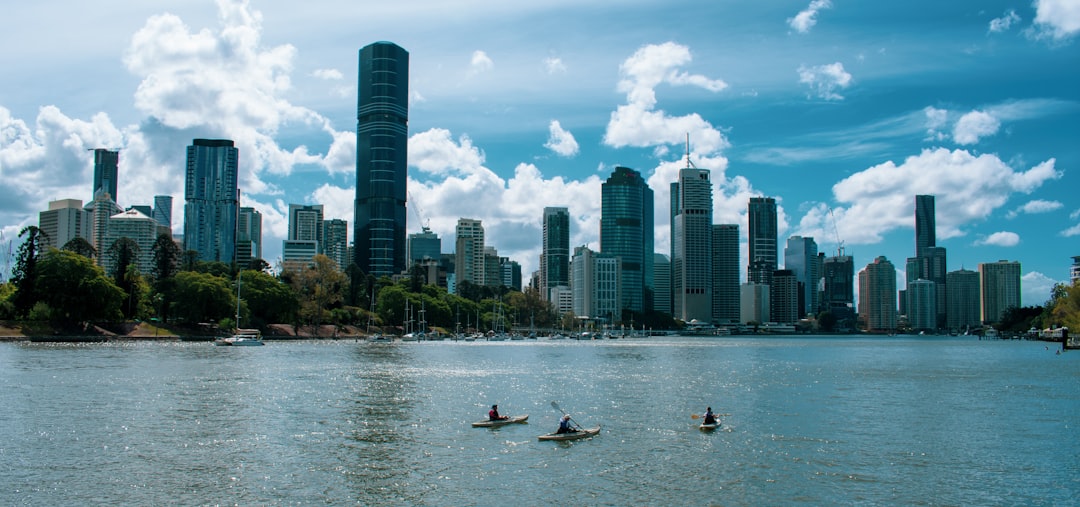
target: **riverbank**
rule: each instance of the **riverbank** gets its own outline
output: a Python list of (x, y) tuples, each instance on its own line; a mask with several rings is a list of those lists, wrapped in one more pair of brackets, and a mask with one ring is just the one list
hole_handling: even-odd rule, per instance
[[(7, 321), (0, 321), (0, 341), (98, 341), (121, 340), (211, 340), (222, 334), (207, 328), (192, 328), (172, 326), (157, 326), (148, 322), (130, 322), (63, 328), (44, 323), (30, 323)], [(353, 326), (338, 327), (332, 325), (295, 327), (287, 324), (273, 324), (262, 330), (264, 339), (273, 340), (316, 339), (352, 339), (367, 335), (358, 328)]]

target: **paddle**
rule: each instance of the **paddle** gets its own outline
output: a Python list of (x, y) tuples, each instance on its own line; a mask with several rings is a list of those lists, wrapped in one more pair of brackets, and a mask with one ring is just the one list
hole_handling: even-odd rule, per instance
[[(554, 401), (552, 401), (551, 404), (552, 407), (561, 412), (565, 415), (569, 415), (564, 411), (563, 411), (559, 405)], [(579, 431), (583, 430), (581, 426), (577, 423), (578, 422), (571, 417), (570, 416), (570, 421), (573, 422)]]
[[(695, 420), (704, 417), (703, 415), (693, 414), (692, 413), (691, 418)], [(714, 414), (714, 417), (724, 417), (731, 416), (731, 414)]]

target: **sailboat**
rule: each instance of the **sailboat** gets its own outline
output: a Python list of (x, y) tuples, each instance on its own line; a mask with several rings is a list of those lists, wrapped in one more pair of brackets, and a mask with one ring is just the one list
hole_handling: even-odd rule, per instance
[(235, 319), (236, 328), (234, 334), (229, 337), (219, 338), (213, 343), (218, 346), (260, 346), (264, 345), (262, 340), (260, 331), (257, 329), (243, 329), (239, 328), (240, 320), (240, 301), (241, 303), (240, 291), (242, 283), (242, 269), (237, 276), (237, 301)]

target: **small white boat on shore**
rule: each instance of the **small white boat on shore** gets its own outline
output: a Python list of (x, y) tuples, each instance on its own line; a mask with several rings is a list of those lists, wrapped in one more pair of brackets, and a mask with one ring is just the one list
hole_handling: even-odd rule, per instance
[(260, 346), (264, 345), (261, 337), (261, 333), (256, 329), (237, 329), (233, 336), (218, 338), (213, 343), (218, 346)]

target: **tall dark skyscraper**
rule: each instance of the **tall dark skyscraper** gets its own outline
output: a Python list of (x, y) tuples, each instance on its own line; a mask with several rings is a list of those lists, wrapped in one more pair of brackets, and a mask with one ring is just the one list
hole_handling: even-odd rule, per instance
[(719, 324), (737, 324), (740, 318), (739, 241), (739, 235), (738, 224), (714, 224), (712, 228), (713, 260), (712, 321)]
[(931, 195), (915, 195), (915, 222), (916, 244), (916, 257), (924, 257), (924, 248), (936, 246), (935, 196)]
[(614, 171), (602, 185), (601, 196), (600, 253), (617, 257), (621, 260), (621, 308), (638, 312), (652, 309), (654, 230), (653, 224), (654, 194), (639, 172), (625, 167), (616, 167)]
[(777, 209), (775, 199), (764, 197), (754, 197), (749, 200), (748, 211), (748, 282), (769, 284), (773, 273), (777, 268), (778, 247), (777, 230)]
[(406, 232), (408, 84), (409, 53), (401, 47), (389, 42), (376, 42), (359, 50), (357, 129), (357, 178), (354, 217), (354, 260), (363, 272), (376, 276), (392, 275), (404, 271), (406, 264)]
[(706, 323), (712, 320), (713, 260), (713, 210), (712, 189), (709, 170), (688, 167), (680, 170), (679, 181), (671, 183), (671, 223), (673, 316), (686, 322), (696, 319)]
[(198, 252), (198, 260), (230, 263), (235, 260), (236, 252), (237, 222), (239, 210), (238, 179), (238, 151), (232, 140), (194, 139), (192, 145), (187, 147), (187, 161), (185, 191), (184, 249)]
[(100, 192), (107, 192), (113, 201), (117, 203), (117, 196), (118, 162), (119, 152), (100, 148), (94, 150), (94, 163), (93, 196), (95, 199)]
[(543, 217), (543, 228), (542, 249), (540, 262), (541, 298), (546, 301), (550, 301), (550, 289), (561, 286), (569, 288), (569, 264), (570, 260), (569, 239), (570, 216), (567, 207), (545, 207)]

